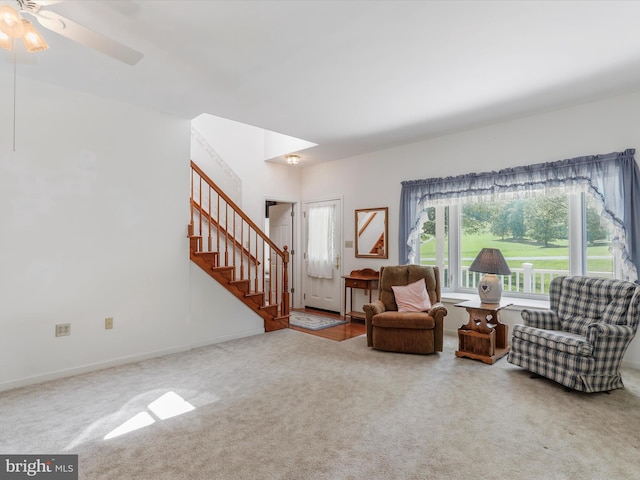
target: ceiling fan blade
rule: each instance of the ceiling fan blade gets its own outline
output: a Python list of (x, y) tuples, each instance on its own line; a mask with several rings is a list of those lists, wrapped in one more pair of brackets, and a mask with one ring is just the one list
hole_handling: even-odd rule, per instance
[(40, 10), (35, 15), (39, 23), (44, 27), (52, 31), (84, 45), (90, 47), (116, 59), (130, 65), (134, 65), (143, 58), (143, 54), (114, 40), (74, 22), (54, 12), (47, 10)]

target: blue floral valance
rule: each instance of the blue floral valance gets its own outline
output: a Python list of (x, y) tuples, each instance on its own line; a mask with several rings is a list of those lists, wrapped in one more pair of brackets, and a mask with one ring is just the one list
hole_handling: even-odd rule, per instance
[(622, 262), (622, 268), (625, 279), (637, 281), (640, 268), (640, 171), (634, 157), (635, 149), (628, 149), (623, 152), (589, 156), (504, 169), (497, 171), (402, 182), (402, 189), (400, 202), (399, 255), (400, 263), (411, 263), (416, 255), (413, 249), (416, 237), (420, 231), (421, 216), (427, 207), (444, 203), (458, 203), (488, 196), (495, 197), (521, 196), (544, 190), (559, 189), (588, 191), (599, 201), (603, 216), (609, 219), (614, 228), (615, 233), (611, 243), (616, 255)]

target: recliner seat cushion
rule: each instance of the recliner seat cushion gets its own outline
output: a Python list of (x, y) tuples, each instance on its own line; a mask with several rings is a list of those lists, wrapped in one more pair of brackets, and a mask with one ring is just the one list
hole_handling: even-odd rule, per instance
[(537, 345), (573, 355), (586, 356), (592, 355), (593, 351), (593, 346), (587, 342), (584, 336), (565, 331), (549, 330), (544, 330), (519, 324), (514, 326), (513, 337)]
[(435, 319), (428, 314), (423, 312), (407, 312), (387, 311), (374, 315), (372, 318), (372, 325), (377, 328), (416, 329), (435, 329)]

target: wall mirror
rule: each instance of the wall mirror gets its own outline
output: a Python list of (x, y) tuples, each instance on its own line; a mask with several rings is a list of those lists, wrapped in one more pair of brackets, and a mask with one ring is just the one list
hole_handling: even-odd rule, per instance
[(388, 229), (387, 225), (388, 207), (383, 208), (361, 209), (355, 210), (355, 223), (356, 227), (355, 236), (355, 256), (358, 258), (388, 258)]

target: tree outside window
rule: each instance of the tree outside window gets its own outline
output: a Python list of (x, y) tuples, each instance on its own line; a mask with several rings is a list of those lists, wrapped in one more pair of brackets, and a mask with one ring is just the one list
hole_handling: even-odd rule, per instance
[[(585, 268), (581, 274), (614, 277), (614, 266), (613, 257), (609, 250), (609, 229), (604, 225), (593, 201), (588, 196), (576, 211), (572, 211), (569, 195), (539, 196), (499, 201), (482, 201), (462, 204), (459, 215), (449, 218), (449, 208), (445, 209), (445, 230), (440, 236), (436, 230), (437, 217), (435, 208), (429, 209), (427, 221), (423, 224), (421, 239), (421, 264), (435, 264), (438, 242), (449, 242), (448, 237), (451, 222), (458, 222), (459, 240), (458, 267), (457, 272), (448, 272), (449, 254), (446, 258), (444, 287), (464, 289), (475, 289), (480, 276), (467, 269), (483, 247), (500, 248), (513, 274), (502, 279), (505, 292), (516, 294), (547, 294), (550, 280), (554, 277), (578, 272), (571, 272), (571, 253), (583, 255)], [(585, 245), (571, 245), (570, 225), (575, 225), (568, 220), (576, 216), (585, 220), (578, 223), (585, 232), (577, 237), (586, 239)]]

